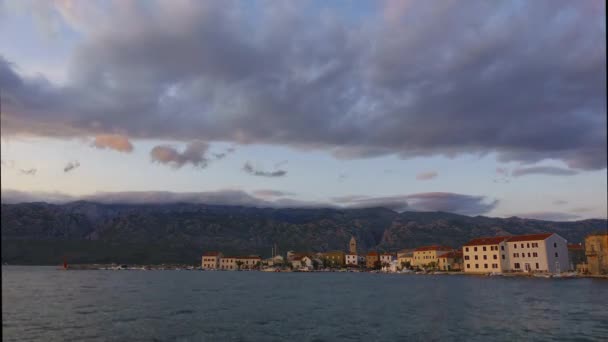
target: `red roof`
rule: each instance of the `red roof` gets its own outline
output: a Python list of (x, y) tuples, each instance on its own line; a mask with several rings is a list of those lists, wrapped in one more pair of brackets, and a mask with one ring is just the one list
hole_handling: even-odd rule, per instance
[(212, 251), (210, 252), (206, 252), (202, 255), (205, 256), (219, 256), (220, 252), (216, 252)]
[(514, 236), (508, 239), (508, 242), (532, 241), (544, 240), (554, 234), (552, 233), (544, 233), (540, 234), (536, 234), (524, 235)]
[(262, 259), (258, 256), (237, 256), (233, 257), (229, 257), (231, 258), (236, 259)]
[(417, 248), (414, 250), (415, 252), (424, 251), (451, 251), (452, 249), (451, 247), (435, 245), (431, 246), (426, 246)]
[(584, 250), (584, 246), (583, 248), (582, 244), (568, 244), (567, 247), (569, 250)]
[(378, 256), (379, 254), (377, 252), (373, 251), (369, 252), (368, 252), (367, 256)]
[(465, 244), (463, 245), (465, 246), (469, 246), (490, 245), (497, 245), (502, 242), (510, 238), (509, 236), (500, 236), (498, 237), (487, 237), (477, 238), (472, 240)]
[(463, 254), (462, 251), (451, 251), (453, 252), (449, 252), (438, 257), (441, 258), (462, 258)]

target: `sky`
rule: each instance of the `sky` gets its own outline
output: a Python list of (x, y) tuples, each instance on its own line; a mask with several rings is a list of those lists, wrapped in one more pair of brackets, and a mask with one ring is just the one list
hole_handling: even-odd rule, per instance
[(155, 203), (182, 202), (279, 207), (385, 207), (400, 211), (445, 211), (472, 216), (521, 217), (551, 220), (575, 220), (607, 217), (606, 49), (605, 2), (598, 0), (570, 1), (349, 1), (140, 1), (0, 0), (1, 187), (3, 203), (42, 201), (61, 203), (81, 199), (109, 203)]

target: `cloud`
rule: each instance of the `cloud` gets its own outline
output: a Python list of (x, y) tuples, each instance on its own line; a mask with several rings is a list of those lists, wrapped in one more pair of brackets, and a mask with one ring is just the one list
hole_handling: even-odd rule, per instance
[(562, 200), (554, 200), (552, 203), (552, 204), (557, 205), (563, 205), (568, 204), (568, 201)]
[[(2, 203), (16, 203), (45, 201), (51, 203), (65, 203), (80, 200), (110, 204), (114, 203), (133, 204), (155, 204), (184, 203), (249, 206), (253, 207), (292, 208), (355, 208), (384, 207), (398, 211), (410, 210), (415, 211), (444, 211), (469, 215), (483, 213), (488, 211), (495, 206), (496, 202), (488, 202), (483, 196), (474, 196), (446, 193), (424, 193), (400, 196), (383, 197), (345, 196), (334, 198), (334, 203), (329, 202), (303, 201), (281, 196), (274, 200), (261, 198), (239, 190), (224, 190), (201, 192), (168, 192), (164, 191), (102, 192), (80, 196), (74, 196), (53, 192), (26, 192), (2, 189)], [(411, 207), (406, 202), (412, 202)]]
[(125, 136), (114, 134), (102, 134), (96, 136), (92, 144), (95, 147), (101, 149), (106, 149), (106, 148), (118, 151), (119, 152), (130, 152), (133, 150), (133, 146), (127, 137)]
[(561, 212), (551, 212), (541, 211), (539, 212), (532, 212), (513, 215), (514, 216), (531, 219), (541, 220), (548, 221), (569, 221), (574, 220), (582, 218), (577, 215)]
[(431, 171), (427, 172), (423, 172), (416, 175), (416, 179), (419, 180), (430, 180), (436, 178), (438, 175), (438, 173), (434, 171)]
[(73, 162), (68, 162), (64, 168), (64, 172), (66, 173), (71, 171), (79, 167), (80, 165), (79, 161), (71, 161)]
[(36, 168), (33, 168), (29, 169), (20, 169), (20, 173), (24, 175), (36, 175), (37, 171), (37, 169)]
[(531, 167), (518, 168), (512, 171), (512, 177), (518, 177), (528, 175), (540, 174), (541, 175), (549, 175), (566, 176), (575, 175), (579, 173), (577, 170), (568, 169), (564, 168), (547, 166), (535, 166)]
[(283, 170), (269, 171), (265, 171), (254, 168), (250, 162), (246, 162), (243, 167), (243, 169), (245, 172), (255, 176), (270, 177), (281, 177), (286, 175), (287, 171)]
[(291, 192), (280, 191), (276, 190), (265, 189), (261, 189), (259, 190), (254, 190), (253, 193), (255, 195), (264, 198), (272, 198), (281, 197), (294, 196), (295, 194)]
[(196, 167), (205, 168), (208, 164), (208, 160), (205, 155), (209, 147), (207, 143), (199, 141), (195, 141), (188, 144), (182, 153), (171, 146), (163, 145), (156, 146), (151, 150), (150, 154), (152, 161), (168, 165), (174, 168), (180, 168), (186, 164), (191, 164)]
[(345, 196), (332, 198), (333, 202), (350, 207), (358, 208), (369, 207), (385, 207), (399, 212), (406, 211), (439, 211), (448, 212), (466, 215), (480, 215), (491, 211), (497, 206), (498, 200), (489, 199), (484, 196), (475, 196), (462, 194), (441, 192), (431, 192), (427, 193), (420, 193), (405, 195), (378, 197), (356, 196)]
[(498, 167), (496, 168), (496, 172), (499, 176), (500, 175), (508, 176), (509, 174), (509, 170), (507, 168)]
[(0, 57), (0, 85), (3, 97), (2, 136), (26, 134), (55, 137), (73, 137), (112, 134), (118, 126), (131, 139), (157, 139), (187, 142), (199, 139), (247, 144), (270, 144), (326, 150), (339, 158), (367, 158), (388, 155), (410, 158), (420, 156), (496, 153), (499, 161), (537, 162), (547, 159), (561, 160), (572, 169), (591, 170), (606, 169), (606, 90), (605, 1), (534, 1), (518, 4), (503, 2), (490, 6), (482, 0), (462, 2), (386, 1), (378, 11), (359, 18), (355, 24), (341, 12), (342, 7), (324, 6), (323, 15), (313, 15), (305, 2), (262, 2), (252, 18), (242, 2), (110, 2), (98, 7), (95, 2), (66, 6), (58, 2), (29, 2), (40, 13), (56, 18), (83, 35), (68, 59), (66, 82), (58, 86), (42, 76), (25, 76), (14, 63)]

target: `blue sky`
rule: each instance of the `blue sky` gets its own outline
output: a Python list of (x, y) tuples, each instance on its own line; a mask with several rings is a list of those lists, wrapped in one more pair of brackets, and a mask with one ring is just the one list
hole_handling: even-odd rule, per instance
[[(138, 2), (0, 1), (0, 84), (2, 88), (2, 201), (16, 201), (20, 198), (49, 200), (51, 194), (110, 201), (103, 193), (125, 193), (134, 201), (155, 201), (157, 192), (200, 194), (196, 201), (268, 206), (352, 206), (381, 205), (400, 210), (443, 210), (470, 215), (517, 216), (557, 220), (606, 217), (606, 110), (604, 2), (540, 2), (488, 6), (481, 2), (451, 2), (427, 4), (403, 1), (363, 2), (356, 1), (324, 2)], [(577, 43), (565, 50), (564, 43), (574, 38)], [(64, 171), (69, 162), (78, 167)]]

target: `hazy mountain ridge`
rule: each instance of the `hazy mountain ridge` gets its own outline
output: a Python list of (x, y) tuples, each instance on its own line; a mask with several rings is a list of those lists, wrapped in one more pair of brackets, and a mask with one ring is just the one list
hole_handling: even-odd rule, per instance
[(181, 262), (196, 263), (204, 250), (221, 250), (229, 253), (269, 255), (273, 244), (277, 244), (283, 253), (289, 249), (320, 251), (339, 249), (345, 250), (351, 234), (356, 237), (360, 251), (375, 249), (391, 251), (428, 244), (442, 244), (458, 247), (473, 237), (544, 232), (555, 232), (572, 242), (583, 241), (585, 234), (606, 228), (607, 220), (586, 220), (574, 222), (553, 222), (516, 218), (471, 217), (441, 212), (409, 212), (399, 213), (383, 208), (353, 209), (280, 209), (179, 203), (156, 205), (144, 204), (140, 205), (102, 204), (80, 201), (59, 205), (40, 203), (2, 204), (1, 224), (2, 250), (2, 262), (17, 263), (56, 264), (65, 256), (73, 262), (123, 262), (138, 263)]

